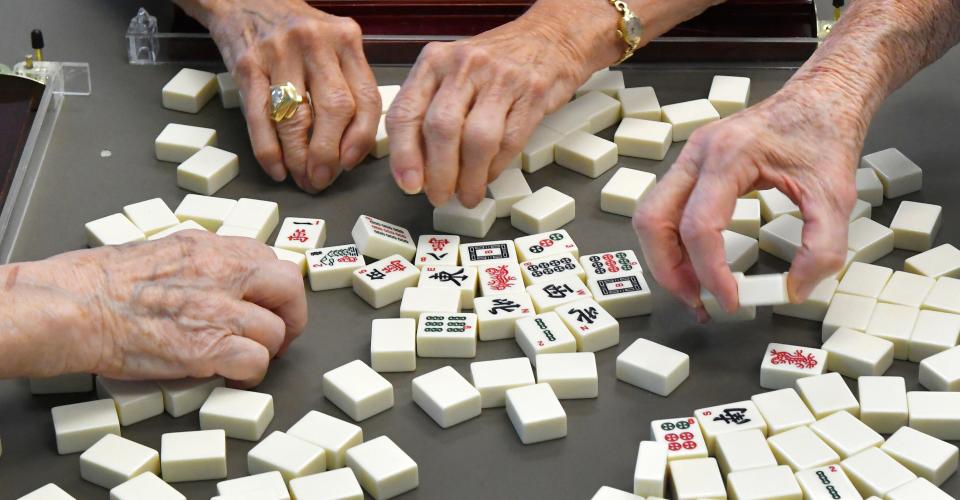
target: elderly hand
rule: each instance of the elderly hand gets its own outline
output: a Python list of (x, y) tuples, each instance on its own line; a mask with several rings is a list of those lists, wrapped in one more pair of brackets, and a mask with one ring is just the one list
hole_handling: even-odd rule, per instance
[(225, 238), (198, 231), (186, 231), (152, 242), (71, 252), (43, 261), (19, 264), (5, 275), (6, 291), (18, 304), (7, 304), (3, 312), (10, 313), (6, 332), (13, 336), (13, 354), (19, 345), (27, 348), (12, 363), (23, 367), (20, 375), (47, 376), (73, 372), (90, 372), (121, 379), (163, 379), (220, 375), (246, 387), (258, 384), (265, 375), (269, 362), (303, 331), (307, 318), (302, 276), (293, 264), (278, 260), (268, 247), (248, 238)]
[(433, 43), (425, 47), (388, 112), (386, 125), (391, 144), (390, 163), (396, 182), (408, 194), (424, 190), (432, 205), (442, 206), (456, 193), (465, 206), (472, 207), (484, 199), (487, 183), (497, 177), (510, 161), (520, 153), (525, 143), (545, 114), (565, 103), (593, 69), (587, 54), (566, 38), (551, 8), (537, 4), (526, 14), (515, 21), (472, 38), (449, 43)]
[[(300, 188), (308, 192), (316, 192), (330, 185), (344, 169), (351, 169), (363, 159), (373, 147), (381, 110), (381, 104), (376, 82), (364, 56), (360, 28), (353, 20), (330, 15), (310, 7), (301, 0), (281, 0), (266, 2), (254, 0), (231, 0), (202, 7), (194, 0), (179, 0), (189, 13), (208, 27), (241, 91), (251, 142), (256, 158), (271, 178), (282, 182), (288, 171)], [(269, 86), (291, 82), (306, 100), (293, 117), (277, 124), (270, 119)], [(312, 99), (312, 108), (306, 101), (307, 91)]]
[(856, 197), (854, 174), (868, 121), (842, 88), (821, 82), (794, 82), (770, 98), (746, 110), (697, 130), (660, 183), (639, 205), (633, 219), (647, 264), (657, 282), (696, 311), (702, 321), (707, 317), (699, 298), (701, 286), (713, 294), (728, 312), (738, 308), (737, 285), (726, 263), (721, 232), (730, 221), (737, 197), (755, 189), (779, 188), (800, 207), (804, 221), (801, 247), (791, 265), (788, 282), (791, 301), (802, 301), (821, 279), (837, 271), (846, 259), (848, 218)]

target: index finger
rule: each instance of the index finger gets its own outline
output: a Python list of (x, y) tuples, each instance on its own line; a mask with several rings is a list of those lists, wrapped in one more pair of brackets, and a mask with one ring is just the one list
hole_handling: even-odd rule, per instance
[(806, 193), (799, 202), (804, 221), (802, 232), (802, 244), (793, 261), (788, 276), (788, 289), (791, 300), (797, 302), (805, 300), (814, 287), (824, 278), (842, 267), (846, 258), (850, 210), (855, 195), (852, 191), (841, 198), (833, 198), (821, 189), (820, 192)]
[(638, 206), (633, 221), (645, 260), (654, 278), (658, 283), (693, 309), (701, 308), (698, 282), (693, 268), (683, 247), (679, 233), (679, 226), (683, 208), (696, 181), (696, 166), (690, 159), (690, 155), (681, 153), (680, 157), (654, 189)]
[(275, 181), (280, 182), (286, 179), (287, 172), (283, 159), (279, 141), (274, 124), (270, 119), (269, 100), (270, 84), (266, 74), (258, 68), (248, 64), (237, 68), (234, 72), (237, 82), (241, 89), (241, 94), (244, 104), (243, 113), (248, 126), (248, 131), (254, 155), (266, 173)]
[(711, 169), (702, 169), (698, 179), (685, 208), (680, 228), (682, 239), (701, 286), (714, 295), (727, 311), (733, 313), (739, 306), (737, 284), (726, 262), (724, 245), (721, 233), (727, 225), (734, 209), (739, 189), (733, 180), (717, 174)]
[(386, 126), (390, 144), (390, 162), (392, 173), (399, 187), (407, 194), (418, 194), (423, 188), (425, 161), (422, 127), (429, 104), (438, 86), (437, 76), (427, 63), (418, 60), (397, 95), (386, 116)]

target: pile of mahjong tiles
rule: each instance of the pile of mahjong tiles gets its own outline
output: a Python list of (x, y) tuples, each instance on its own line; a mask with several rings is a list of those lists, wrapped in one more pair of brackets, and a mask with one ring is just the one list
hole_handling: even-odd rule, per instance
[[(369, 359), (348, 362), (323, 374), (323, 395), (346, 415), (345, 420), (313, 410), (285, 431), (265, 432), (273, 418), (273, 395), (225, 388), (222, 379), (132, 382), (80, 374), (30, 382), (33, 393), (89, 392), (95, 387), (101, 400), (57, 407), (52, 410), (58, 453), (80, 453), (80, 476), (110, 490), (113, 499), (185, 498), (168, 483), (216, 479), (220, 499), (361, 499), (364, 490), (376, 499), (392, 498), (419, 486), (418, 464), (386, 435), (366, 440), (359, 422), (394, 407), (394, 388), (382, 373), (416, 371), (418, 357), (474, 358), (483, 341), (514, 338), (522, 357), (470, 363), (470, 381), (450, 365), (418, 376), (412, 380), (412, 399), (441, 429), (461, 424), (492, 408), (503, 407), (523, 444), (532, 444), (567, 436), (566, 414), (560, 400), (598, 397), (597, 352), (619, 345), (619, 318), (651, 313), (651, 295), (635, 253), (628, 249), (583, 256), (563, 226), (574, 219), (574, 199), (547, 186), (532, 193), (523, 175), (554, 162), (595, 179), (617, 163), (617, 154), (662, 160), (670, 143), (684, 140), (694, 128), (745, 107), (749, 94), (749, 79), (717, 76), (708, 99), (660, 107), (652, 88), (625, 89), (620, 72), (602, 70), (578, 92), (579, 97), (545, 119), (520, 155), (490, 187), (490, 198), (469, 209), (455, 201), (433, 211), (434, 233), (414, 239), (405, 228), (363, 214), (356, 220), (350, 245), (326, 246), (326, 223), (323, 219), (290, 217), (281, 221), (274, 201), (209, 197), (236, 175), (236, 158), (195, 158), (200, 187), (188, 186), (190, 168), (181, 168), (184, 189), (192, 190), (173, 211), (160, 198), (140, 202), (85, 226), (91, 247), (162, 238), (188, 228), (266, 241), (280, 225), (273, 251), (300, 267), (314, 291), (350, 288), (375, 309), (399, 302), (399, 317), (372, 321)], [(652, 422), (649, 440), (640, 442), (632, 493), (602, 486), (594, 500), (674, 498), (822, 499), (880, 497), (894, 500), (951, 498), (937, 488), (957, 469), (957, 448), (944, 440), (960, 440), (960, 352), (960, 251), (951, 245), (934, 246), (941, 219), (939, 206), (903, 200), (889, 228), (870, 219), (873, 206), (921, 189), (922, 171), (895, 148), (865, 156), (857, 173), (858, 200), (850, 219), (849, 252), (842, 272), (818, 285), (806, 303), (788, 305), (784, 274), (745, 276), (763, 250), (789, 263), (800, 247), (803, 224), (798, 207), (775, 188), (740, 198), (723, 238), (729, 266), (736, 272), (741, 310), (727, 315), (708, 293), (701, 298), (715, 321), (751, 321), (759, 306), (773, 306), (773, 313), (823, 322), (823, 348), (770, 343), (762, 355), (760, 386), (772, 390), (744, 401), (697, 410), (690, 415)], [(665, 397), (688, 377), (688, 355), (640, 338), (616, 356), (616, 378)], [(650, 173), (620, 167), (599, 194), (602, 211), (628, 216), (657, 179)], [(121, 429), (165, 412), (175, 417), (199, 411), (200, 430), (163, 434), (159, 452), (121, 436)], [(216, 136), (173, 124), (156, 140), (157, 159), (188, 162)], [(186, 71), (164, 95), (165, 107), (196, 113), (209, 98), (210, 76)], [(247, 456), (248, 477), (226, 480), (226, 438), (258, 442)], [(903, 378), (882, 376), (895, 358), (920, 362), (920, 383), (930, 391), (907, 392)], [(513, 240), (461, 242), (461, 236), (484, 239), (497, 217), (508, 217), (515, 228), (530, 235)], [(871, 264), (895, 248), (917, 251), (899, 272)], [(30, 499), (72, 498), (51, 483)], [(624, 116), (613, 142), (591, 135), (615, 123)], [(386, 138), (381, 120), (376, 156), (386, 154)], [(857, 378), (859, 401), (841, 377)], [(186, 94), (189, 105), (177, 104), (176, 92)], [(381, 89), (386, 101), (397, 89)]]
[[(364, 215), (358, 218), (352, 232), (354, 244), (324, 247), (325, 225), (321, 220), (287, 219), (279, 232), (277, 247), (295, 242), (311, 249), (300, 250), (313, 290), (349, 288), (376, 309), (399, 302), (400, 318), (373, 320), (369, 361), (355, 360), (323, 373), (323, 395), (349, 418), (357, 423), (394, 407), (394, 386), (380, 373), (416, 371), (418, 357), (475, 358), (479, 341), (515, 338), (524, 357), (471, 363), (471, 382), (449, 366), (415, 377), (412, 382), (413, 401), (443, 429), (477, 417), (484, 408), (504, 407), (523, 444), (565, 437), (568, 427), (560, 400), (598, 397), (598, 376), (594, 353), (620, 343), (618, 318), (650, 313), (652, 297), (634, 251), (626, 250), (581, 256), (573, 239), (563, 228), (510, 240), (462, 243), (456, 234), (421, 235), (416, 242), (405, 228)], [(249, 476), (217, 483), (221, 500), (236, 498), (235, 493), (255, 491), (257, 499), (320, 498), (332, 490), (347, 492), (334, 498), (362, 498), (364, 489), (376, 499), (391, 498), (419, 486), (418, 464), (386, 435), (365, 442), (362, 429), (354, 423), (313, 410), (287, 430), (263, 435), (273, 419), (273, 395), (226, 388), (222, 379), (139, 382), (114, 380), (98, 376), (95, 385), (99, 400), (56, 407), (52, 411), (58, 453), (80, 453), (80, 475), (86, 480), (111, 490), (112, 499), (134, 499), (148, 491), (162, 498), (183, 498), (169, 483), (226, 479), (226, 438), (259, 442), (246, 457)], [(665, 396), (688, 375), (687, 355), (642, 339), (618, 357), (617, 377)], [(200, 430), (162, 434), (160, 452), (121, 436), (121, 429), (165, 412), (176, 418), (198, 410)], [(270, 235), (278, 224), (275, 203), (241, 199), (227, 213), (233, 213), (245, 204), (245, 225), (258, 235)], [(31, 379), (32, 392), (39, 394), (92, 391), (95, 382), (91, 375), (71, 375), (50, 379)], [(38, 492), (66, 495), (52, 483)], [(189, 194), (175, 215), (186, 213), (182, 206), (201, 199)], [(150, 237), (175, 233), (164, 228)], [(377, 259), (367, 266), (365, 258)]]
[[(805, 303), (788, 304), (784, 275), (745, 276), (742, 272), (756, 264), (759, 249), (789, 262), (800, 248), (803, 224), (798, 208), (778, 190), (761, 191), (738, 201), (733, 220), (723, 235), (728, 261), (738, 282), (740, 310), (728, 315), (708, 292), (701, 295), (706, 308), (717, 321), (749, 321), (756, 317), (757, 306), (773, 305), (773, 313), (821, 322), (822, 348), (771, 343), (765, 348), (760, 368), (760, 386), (771, 391), (754, 395), (748, 400), (694, 410), (693, 415), (651, 422), (650, 440), (640, 442), (632, 494), (658, 499), (671, 491), (673, 498), (840, 499), (936, 500), (953, 498), (938, 487), (957, 471), (958, 448), (947, 441), (960, 441), (960, 279), (960, 252), (951, 244), (934, 245), (941, 225), (941, 206), (902, 200), (889, 228), (870, 219), (873, 206), (922, 189), (922, 170), (895, 148), (864, 156), (856, 177), (858, 200), (850, 219), (848, 253), (842, 271), (819, 284)], [(919, 382), (927, 391), (907, 391), (904, 378), (884, 375), (895, 359), (919, 362)], [(918, 252), (904, 261), (903, 272), (872, 264), (896, 249)], [(620, 490), (603, 486), (594, 500), (638, 498)], [(842, 377), (855, 379), (859, 400)]]

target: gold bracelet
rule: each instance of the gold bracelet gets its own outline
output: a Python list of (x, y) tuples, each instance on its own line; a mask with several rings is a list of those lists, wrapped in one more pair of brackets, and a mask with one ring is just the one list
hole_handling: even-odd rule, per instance
[(623, 56), (616, 64), (619, 64), (630, 58), (641, 45), (643, 36), (643, 27), (641, 22), (631, 10), (625, 0), (608, 0), (611, 5), (618, 11), (620, 18), (618, 22), (617, 35), (627, 46)]

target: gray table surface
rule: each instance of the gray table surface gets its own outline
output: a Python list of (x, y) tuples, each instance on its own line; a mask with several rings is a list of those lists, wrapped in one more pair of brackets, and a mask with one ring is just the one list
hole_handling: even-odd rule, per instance
[[(419, 463), (421, 486), (403, 499), (587, 499), (603, 484), (630, 490), (638, 441), (647, 439), (650, 420), (689, 415), (696, 408), (746, 399), (759, 392), (758, 367), (765, 345), (771, 341), (818, 347), (820, 324), (774, 316), (764, 309), (753, 323), (697, 325), (682, 307), (654, 285), (655, 305), (653, 315), (621, 321), (621, 345), (597, 354), (601, 391), (598, 399), (562, 402), (570, 420), (567, 438), (531, 446), (521, 445), (503, 409), (486, 409), (479, 418), (443, 431), (411, 401), (410, 381), (416, 374), (388, 374), (396, 392), (396, 407), (362, 423), (366, 438), (387, 434)], [(16, 2), (6, 1), (0, 17), (0, 61), (11, 63), (27, 51), (27, 31), (36, 25), (45, 29), (49, 60), (90, 61), (93, 74), (93, 96), (66, 100), (14, 255), (17, 260), (38, 259), (84, 246), (82, 223), (120, 210), (123, 205), (158, 196), (174, 207), (186, 193), (175, 186), (174, 165), (154, 160), (152, 140), (167, 122), (178, 122), (217, 128), (221, 147), (241, 154), (242, 173), (217, 196), (262, 198), (279, 202), (282, 216), (317, 216), (329, 222), (328, 244), (345, 244), (356, 217), (363, 212), (407, 227), (415, 234), (431, 232), (430, 208), (423, 197), (405, 197), (393, 186), (386, 161), (370, 161), (317, 197), (299, 193), (291, 183), (276, 185), (261, 173), (252, 156), (241, 115), (212, 101), (199, 115), (187, 115), (160, 106), (160, 88), (179, 68), (127, 66), (122, 35), (136, 4), (94, 0)], [(960, 52), (954, 51), (893, 95), (880, 111), (867, 139), (866, 152), (897, 146), (925, 169), (925, 189), (904, 198), (944, 205), (946, 221), (937, 242), (960, 243), (960, 228), (956, 223), (960, 177), (954, 173), (957, 158), (956, 125), (960, 110)], [(260, 390), (275, 395), (276, 415), (268, 430), (285, 430), (310, 409), (344, 415), (321, 396), (322, 373), (354, 359), (368, 359), (370, 319), (397, 316), (397, 305), (374, 311), (348, 290), (309, 294), (310, 327), (285, 358), (276, 361)], [(90, 395), (32, 397), (23, 381), (0, 382), (0, 429), (4, 451), (0, 461), (0, 499), (15, 498), (52, 480), (78, 498), (106, 498), (106, 491), (79, 478), (78, 455), (56, 455), (49, 408), (56, 405), (90, 399)], [(554, 165), (528, 177), (533, 189), (548, 184), (577, 198), (577, 219), (566, 227), (585, 253), (638, 247), (628, 219), (599, 211), (599, 191), (613, 171), (594, 181)], [(691, 355), (691, 378), (665, 399), (614, 379), (615, 356), (641, 335)], [(703, 97), (716, 68), (677, 70), (653, 69), (628, 71), (628, 85), (655, 85), (663, 104)], [(175, 420), (165, 415), (123, 429), (123, 436), (158, 449), (161, 433), (198, 429), (196, 413)], [(791, 73), (787, 70), (750, 70), (722, 68), (754, 79), (754, 102), (774, 92)], [(481, 343), (476, 361), (522, 355), (513, 340)], [(245, 455), (253, 443), (230, 439), (228, 445), (230, 478), (246, 474)], [(621, 164), (663, 173), (681, 148), (676, 144), (662, 163), (621, 157)], [(470, 360), (419, 359), (416, 375), (449, 364), (468, 376)], [(191, 499), (215, 495), (214, 481), (175, 485)], [(910, 389), (917, 388), (917, 364), (897, 361), (887, 374), (904, 376)], [(486, 239), (514, 238), (521, 234), (500, 219)], [(765, 254), (752, 272), (784, 271), (786, 264)], [(873, 211), (875, 220), (888, 225), (899, 203), (892, 201)], [(377, 68), (381, 84), (402, 82), (402, 68)], [(899, 269), (908, 252), (896, 251), (879, 263)], [(954, 476), (943, 488), (960, 496), (960, 478)], [(158, 13), (168, 7), (161, 2), (141, 2)], [(114, 152), (110, 158), (99, 157), (104, 148)]]

